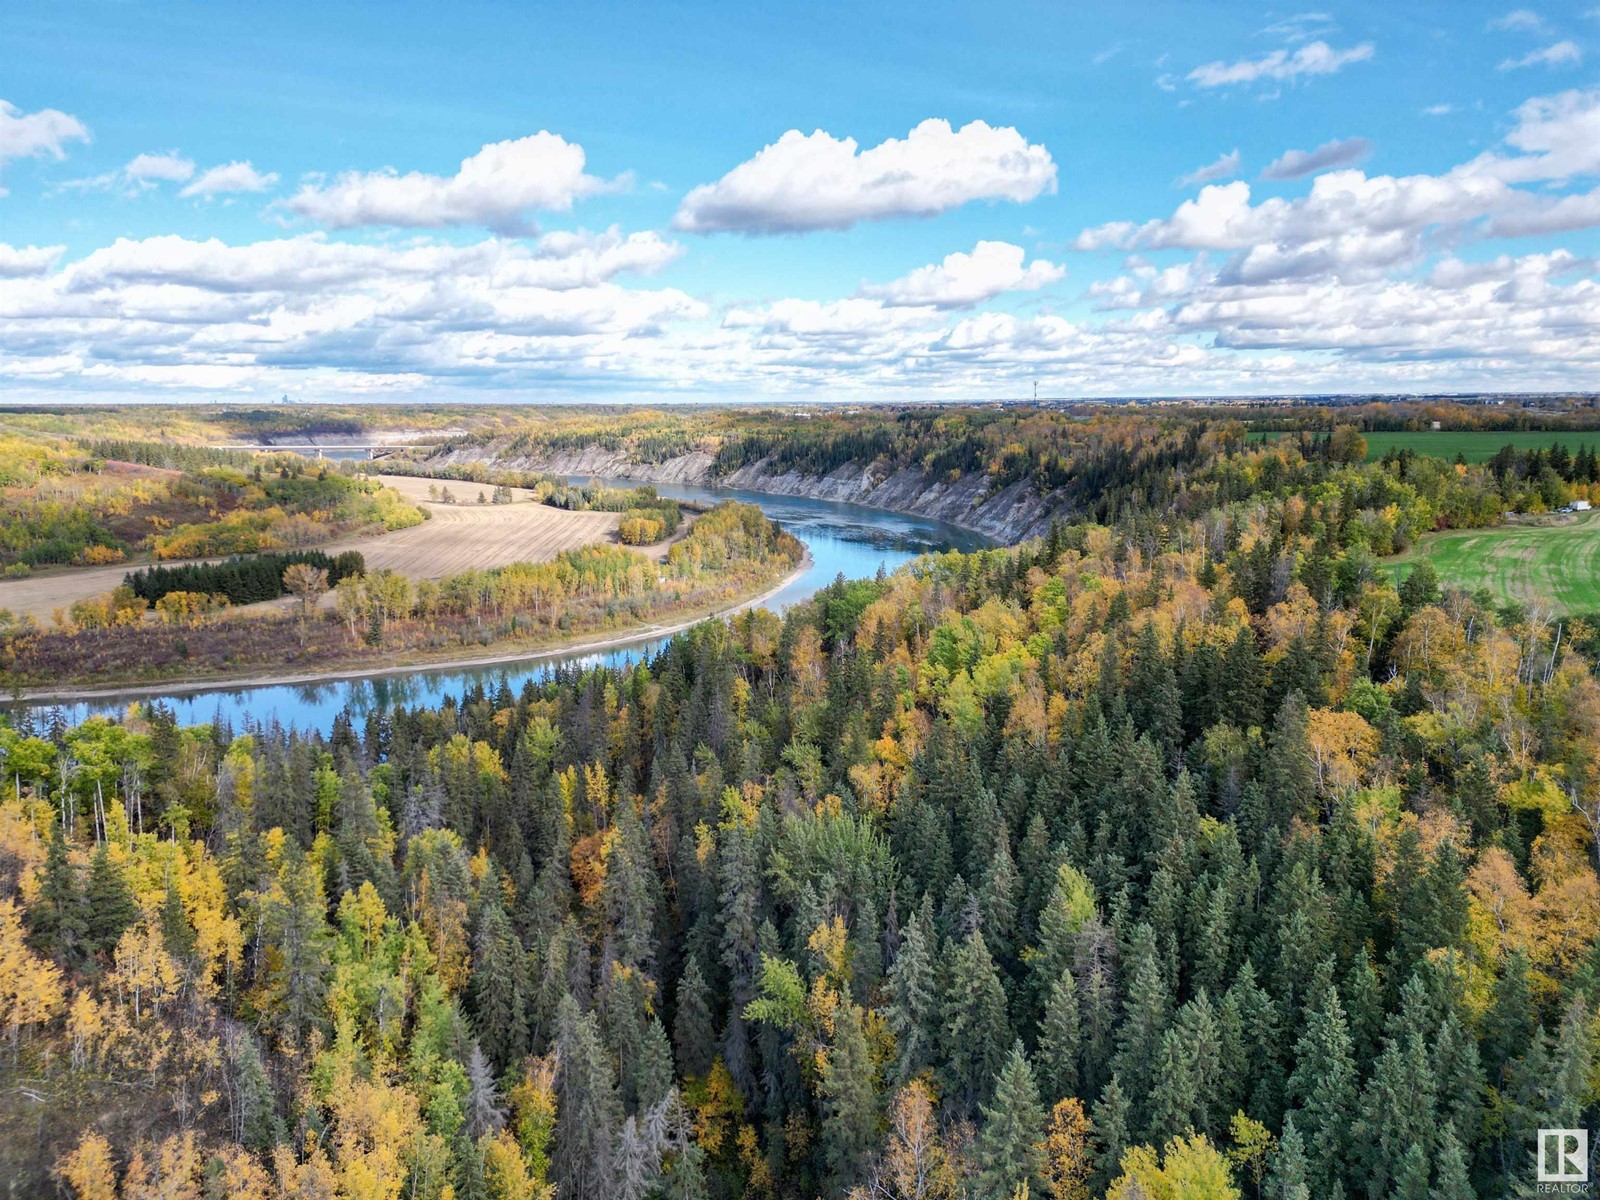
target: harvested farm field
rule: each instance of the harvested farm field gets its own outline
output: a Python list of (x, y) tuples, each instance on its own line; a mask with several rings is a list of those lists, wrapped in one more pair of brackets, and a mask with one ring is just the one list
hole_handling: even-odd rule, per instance
[[(614, 539), (620, 515), (614, 513), (566, 511), (534, 502), (530, 493), (515, 488), (512, 504), (478, 504), (479, 485), (441, 481), (462, 502), (447, 504), (428, 499), (429, 479), (381, 475), (380, 480), (429, 512), (430, 520), (408, 529), (341, 540), (318, 548), (334, 554), (347, 550), (361, 551), (370, 570), (388, 568), (415, 579), (434, 579), (476, 567), (493, 567), (521, 561), (538, 562), (553, 559), (560, 551)], [(47, 622), (54, 611), (82, 599), (106, 593), (121, 583), (125, 573), (144, 564), (133, 562), (106, 567), (61, 570), (22, 579), (0, 581), (0, 607)]]

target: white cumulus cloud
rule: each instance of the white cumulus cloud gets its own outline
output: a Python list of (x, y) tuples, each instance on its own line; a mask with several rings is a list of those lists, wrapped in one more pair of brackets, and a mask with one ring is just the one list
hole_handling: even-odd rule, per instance
[(9, 278), (45, 274), (63, 254), (65, 248), (59, 245), (42, 247), (36, 246), (17, 247), (0, 242), (0, 278)]
[(462, 161), (455, 175), (443, 176), (413, 171), (402, 175), (393, 170), (342, 173), (331, 184), (305, 184), (287, 203), (287, 208), (301, 216), (336, 229), (375, 226), (430, 228), (478, 225), (504, 234), (521, 235), (537, 229), (531, 214), (537, 211), (568, 211), (576, 200), (617, 185), (585, 173), (586, 157), (583, 147), (547, 130), (526, 137), (489, 144)]
[(193, 177), (196, 165), (190, 160), (175, 152), (156, 153), (142, 153), (136, 156), (122, 169), (124, 173), (130, 180), (145, 181), (183, 182)]
[[(64, 159), (68, 142), (88, 142), (90, 137), (87, 127), (77, 118), (59, 110), (46, 108), (28, 114), (8, 101), (0, 100), (0, 172), (11, 161), (26, 158), (46, 156), (59, 160)], [(0, 186), (0, 196), (6, 193)]]
[(971, 253), (958, 252), (947, 255), (941, 263), (925, 265), (888, 284), (864, 286), (861, 295), (880, 299), (894, 306), (930, 306), (943, 309), (970, 307), (1006, 292), (1036, 290), (1061, 280), (1066, 268), (1039, 258), (1024, 266), (1025, 252), (1020, 246), (998, 241), (979, 241)]
[(1515, 111), (1516, 125), (1504, 141), (1514, 153), (1491, 151), (1440, 175), (1370, 176), (1357, 169), (1332, 170), (1316, 177), (1308, 195), (1292, 199), (1272, 197), (1253, 204), (1249, 186), (1241, 182), (1206, 187), (1167, 217), (1144, 222), (1114, 221), (1082, 231), (1074, 244), (1080, 249), (1179, 248), (1254, 251), (1286, 262), (1300, 261), (1305, 248), (1314, 247), (1319, 261), (1342, 246), (1357, 246), (1365, 263), (1373, 246), (1409, 246), (1413, 255), (1424, 253), (1424, 235), (1440, 229), (1458, 237), (1484, 233), (1519, 235), (1600, 225), (1600, 190), (1559, 196), (1546, 189), (1519, 188), (1515, 184), (1560, 183), (1600, 173), (1600, 91), (1572, 91), (1525, 102)]
[(199, 197), (208, 198), (224, 194), (261, 192), (274, 185), (278, 180), (278, 174), (270, 172), (264, 173), (257, 171), (249, 161), (235, 161), (207, 169), (185, 186), (179, 194), (184, 197)]
[(844, 229), (865, 220), (931, 216), (979, 199), (1027, 202), (1056, 188), (1056, 165), (1044, 145), (1028, 143), (1016, 129), (974, 121), (956, 130), (944, 119), (926, 119), (902, 139), (892, 138), (864, 151), (853, 138), (836, 138), (821, 129), (807, 136), (793, 129), (715, 182), (696, 187), (687, 194), (674, 219), (674, 228), (692, 232), (736, 231), (751, 234), (782, 234), (824, 229)]

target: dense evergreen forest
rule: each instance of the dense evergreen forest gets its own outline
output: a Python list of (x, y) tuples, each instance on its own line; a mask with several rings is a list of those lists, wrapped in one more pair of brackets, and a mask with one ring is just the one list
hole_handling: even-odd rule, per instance
[(1593, 1128), (1600, 1085), (1600, 706), (1591, 629), (1442, 588), (1424, 566), (1395, 587), (1374, 560), (1424, 530), (1494, 511), (1496, 472), (1424, 460), (1360, 465), (1351, 450), (1300, 438), (1248, 451), (1221, 434), (1171, 488), (1016, 549), (933, 556), (887, 578), (838, 582), (781, 618), (761, 610), (680, 634), (647, 666), (468, 694), (440, 708), (342, 716), (326, 738), (272, 728), (179, 727), (160, 705), (78, 726), (0, 727), (6, 786), (0, 793), (0, 1162), (22, 1193), (102, 1197), (672, 1198), (1217, 1198), (1462, 1200), (1533, 1192), (1538, 1128)]

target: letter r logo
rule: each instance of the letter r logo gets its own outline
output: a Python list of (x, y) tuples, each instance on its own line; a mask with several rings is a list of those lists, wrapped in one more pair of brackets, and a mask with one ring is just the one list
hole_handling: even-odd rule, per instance
[(1588, 1131), (1583, 1129), (1540, 1129), (1538, 1135), (1537, 1181), (1543, 1183), (1587, 1183), (1589, 1176)]

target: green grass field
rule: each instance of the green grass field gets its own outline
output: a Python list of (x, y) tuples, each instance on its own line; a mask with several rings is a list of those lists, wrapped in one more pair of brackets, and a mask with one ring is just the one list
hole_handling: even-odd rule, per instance
[(1380, 459), (1391, 449), (1409, 449), (1415, 452), (1454, 460), (1458, 453), (1468, 462), (1485, 462), (1508, 444), (1523, 452), (1560, 443), (1575, 454), (1581, 445), (1588, 444), (1600, 449), (1600, 435), (1593, 431), (1444, 431), (1416, 432), (1374, 432), (1366, 434), (1369, 461)]
[[(1574, 454), (1585, 443), (1600, 451), (1600, 431), (1443, 431), (1363, 433), (1368, 445), (1367, 461), (1380, 460), (1390, 449), (1409, 449), (1417, 453), (1454, 460), (1458, 453), (1469, 463), (1486, 462), (1508, 443), (1521, 451), (1548, 447), (1559, 442)], [(1287, 435), (1269, 431), (1256, 431), (1249, 434), (1250, 440), (1271, 440)]]
[(1442, 532), (1425, 536), (1407, 553), (1384, 562), (1385, 569), (1402, 579), (1418, 560), (1431, 561), (1442, 583), (1471, 590), (1487, 588), (1499, 602), (1539, 605), (1566, 614), (1600, 613), (1600, 510), (1571, 516), (1546, 516), (1486, 529)]

